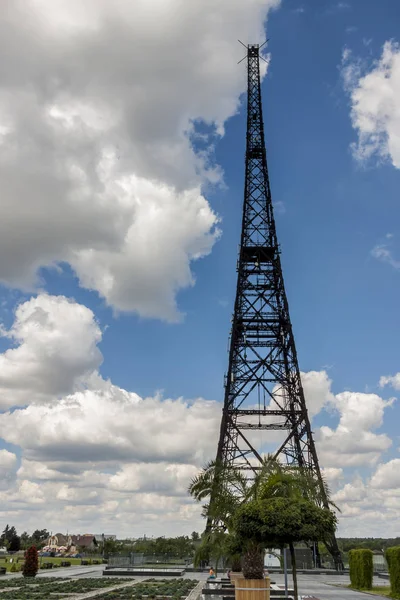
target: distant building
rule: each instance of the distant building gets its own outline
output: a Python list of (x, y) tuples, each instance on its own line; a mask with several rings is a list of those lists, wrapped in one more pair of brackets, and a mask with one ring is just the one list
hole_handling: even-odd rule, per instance
[(75, 553), (79, 550), (93, 550), (98, 546), (98, 542), (93, 534), (75, 535), (65, 535), (57, 532), (56, 534), (52, 535), (47, 539), (43, 550), (52, 552)]
[(45, 548), (51, 551), (57, 551), (58, 548), (63, 547), (70, 547), (72, 544), (72, 536), (59, 533), (55, 533), (57, 534), (52, 535), (47, 539), (45, 544)]
[(97, 546), (97, 541), (93, 534), (85, 534), (83, 535), (75, 535), (71, 536), (73, 545), (77, 548), (85, 549), (90, 550), (94, 550)]

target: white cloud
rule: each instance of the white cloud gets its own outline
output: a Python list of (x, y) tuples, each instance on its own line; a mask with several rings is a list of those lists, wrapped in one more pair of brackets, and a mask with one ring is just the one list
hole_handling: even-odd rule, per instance
[[(33, 405), (0, 415), (0, 431), (7, 442), (20, 445), (28, 459), (58, 461), (130, 461), (134, 460), (151, 462), (164, 461), (188, 462), (199, 466), (215, 452), (216, 438), (220, 417), (220, 408), (217, 403), (199, 399), (189, 403), (182, 399), (173, 400), (157, 397), (144, 399), (98, 378), (98, 387), (75, 393), (60, 400), (52, 405)], [(193, 439), (202, 439), (201, 445), (194, 444)]]
[(323, 408), (327, 409), (331, 414), (339, 416), (339, 423), (335, 429), (326, 425), (314, 429), (320, 463), (324, 467), (328, 479), (335, 475), (339, 478), (341, 467), (373, 463), (377, 461), (383, 452), (391, 446), (392, 441), (386, 434), (373, 432), (383, 424), (384, 410), (393, 404), (393, 400), (385, 401), (379, 395), (345, 391), (336, 395), (331, 392), (332, 381), (325, 370), (301, 373), (302, 382), (309, 414), (311, 418), (320, 413)]
[(198, 466), (187, 464), (167, 464), (163, 463), (143, 464), (133, 464), (125, 465), (114, 475), (110, 479), (108, 484), (111, 489), (124, 492), (149, 492), (159, 494), (166, 493), (173, 496), (177, 495), (182, 496), (186, 495), (189, 481), (198, 473)]
[(387, 245), (381, 244), (382, 245), (377, 245), (372, 249), (371, 253), (373, 257), (379, 260), (388, 264), (397, 270), (400, 269), (400, 260), (395, 259), (391, 250)]
[(40, 485), (34, 482), (26, 480), (19, 481), (14, 489), (0, 492), (0, 500), (3, 504), (4, 507), (8, 505), (16, 505), (25, 504), (29, 505), (42, 504), (45, 502), (45, 497)]
[(20, 466), (17, 472), (18, 479), (27, 479), (43, 481), (52, 480), (54, 483), (55, 481), (77, 479), (76, 475), (66, 472), (59, 471), (55, 468), (50, 468), (46, 463), (27, 460), (26, 458), (22, 458)]
[(345, 391), (334, 396), (332, 403), (332, 409), (340, 415), (336, 429), (323, 425), (317, 433), (316, 436), (321, 464), (326, 467), (367, 465), (376, 462), (384, 451), (388, 450), (392, 444), (392, 440), (384, 433), (376, 434), (374, 430), (380, 428), (383, 422), (384, 410), (393, 404), (393, 400), (385, 401), (379, 395)]
[[(16, 520), (36, 529), (35, 520), (42, 518), (43, 505), (46, 505), (46, 519), (62, 529), (62, 521), (66, 518), (79, 529), (85, 522), (89, 531), (99, 522), (115, 529), (116, 511), (129, 516), (135, 533), (140, 534), (143, 521), (153, 523), (156, 533), (159, 519), (168, 519), (172, 534), (180, 527), (201, 521), (198, 508), (192, 506), (186, 490), (190, 480), (204, 463), (214, 457), (220, 421), (221, 407), (217, 402), (202, 400), (164, 399), (160, 396), (142, 398), (103, 379), (96, 369), (103, 359), (97, 345), (101, 340), (101, 332), (91, 310), (65, 298), (42, 294), (20, 305), (16, 310), (14, 323), (7, 334), (17, 346), (0, 355), (0, 362), (3, 366), (1, 384), (4, 407), (13, 406), (12, 411), (0, 413), (0, 435), (7, 442), (19, 447), (23, 457), (17, 470), (17, 456), (6, 450), (0, 451), (0, 471), (2, 475), (0, 503), (4, 512), (16, 507)], [(118, 525), (118, 531), (122, 532), (122, 521)]]
[(351, 116), (352, 124), (358, 135), (358, 143), (353, 146), (354, 155), (360, 160), (366, 160), (374, 155), (381, 159), (389, 159), (396, 168), (400, 168), (400, 45), (392, 41), (387, 41), (384, 45), (381, 57), (366, 74), (362, 76), (360, 62), (352, 60), (350, 53), (347, 49), (343, 55), (342, 72), (346, 89), (350, 92), (351, 100)]
[(339, 467), (327, 467), (321, 469), (323, 475), (326, 479), (329, 485), (330, 484), (335, 483), (343, 477), (343, 469)]
[(241, 53), (237, 38), (255, 42), (265, 38), (263, 25), (270, 9), (278, 7), (280, 0), (223, 0), (217, 3), (212, 0), (142, 2), (93, 0), (36, 0), (14, 0), (0, 18), (0, 52), (8, 57), (1, 67), (0, 108), (0, 178), (2, 193), (2, 217), (0, 221), (0, 252), (5, 258), (0, 265), (0, 281), (27, 289), (37, 283), (38, 268), (66, 262), (72, 266), (82, 286), (96, 290), (115, 309), (173, 321), (181, 317), (175, 300), (179, 290), (194, 284), (191, 262), (209, 253), (218, 235), (217, 218), (204, 196), (208, 184), (221, 182), (222, 173), (213, 160), (213, 139), (206, 138), (207, 151), (194, 150), (191, 140), (196, 121), (201, 121), (222, 136), (225, 121), (235, 113), (246, 84), (245, 70), (237, 67), (235, 56)]
[(13, 325), (9, 331), (3, 331), (3, 335), (11, 339), (17, 347), (9, 349), (0, 356), (0, 409), (37, 402), (52, 401), (59, 396), (65, 395), (81, 386), (83, 378), (98, 368), (102, 361), (102, 356), (97, 346), (101, 339), (101, 332), (91, 310), (62, 296), (51, 296), (42, 294), (17, 307)]
[(331, 391), (332, 380), (328, 376), (327, 372), (325, 370), (321, 371), (317, 371), (301, 372), (301, 379), (304, 391), (308, 412), (311, 418), (316, 415), (326, 406), (334, 401), (334, 396)]
[(371, 479), (370, 483), (373, 488), (380, 489), (400, 489), (400, 459), (394, 459), (386, 463), (379, 464), (374, 474)]
[(339, 517), (339, 534), (354, 537), (360, 537), (365, 536), (365, 528), (368, 527), (369, 536), (384, 537), (393, 537), (394, 533), (400, 526), (399, 512), (400, 508), (400, 492), (399, 487), (400, 459), (393, 459), (386, 463), (379, 464), (371, 475), (364, 478), (356, 476), (333, 495), (333, 499), (338, 505), (341, 510)]
[(9, 482), (13, 480), (15, 471), (17, 464), (17, 456), (13, 453), (5, 449), (0, 449), (0, 490), (9, 487)]
[(400, 372), (392, 376), (383, 376), (380, 378), (379, 385), (382, 387), (388, 385), (392, 386), (395, 390), (400, 390)]

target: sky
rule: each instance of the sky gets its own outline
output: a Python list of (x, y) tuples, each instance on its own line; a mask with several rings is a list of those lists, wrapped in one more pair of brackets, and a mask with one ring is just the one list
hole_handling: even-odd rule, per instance
[(0, 528), (13, 523), (19, 531), (46, 528), (51, 531), (102, 532), (126, 537), (187, 534), (204, 529), (200, 508), (186, 495), (189, 481), (215, 454), (221, 413), (230, 321), (233, 307), (243, 191), (246, 114), (246, 73), (241, 44), (268, 42), (262, 87), (268, 162), (286, 287), (305, 392), (321, 464), (340, 510), (339, 536), (399, 536), (400, 481), (399, 424), (400, 357), (398, 349), (400, 274), (400, 4), (394, 0), (191, 0), (7, 0), (0, 16), (0, 74), (0, 325)]

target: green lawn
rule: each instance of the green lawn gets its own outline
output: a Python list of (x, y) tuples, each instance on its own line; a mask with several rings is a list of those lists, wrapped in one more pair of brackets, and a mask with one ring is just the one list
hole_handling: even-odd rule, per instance
[(386, 597), (391, 598), (390, 594), (391, 590), (390, 586), (373, 586), (372, 590), (358, 590), (355, 588), (350, 587), (352, 586), (347, 586), (351, 589), (358, 591), (366, 592), (367, 593)]
[[(39, 565), (43, 564), (47, 562), (51, 562), (59, 565), (63, 561), (67, 561), (71, 562), (71, 566), (76, 565), (81, 565), (82, 559), (78, 558), (49, 557), (39, 557)], [(11, 570), (12, 564), (16, 564), (16, 565), (21, 567), (23, 563), (23, 558), (21, 555), (19, 558), (19, 562), (16, 562), (16, 558), (13, 557), (13, 563), (10, 563), (10, 559), (11, 558), (7, 557), (7, 563), (4, 557), (0, 557), (0, 567), (6, 567), (8, 572)], [(93, 557), (88, 557), (82, 560), (87, 560), (92, 561), (92, 565), (94, 560), (98, 560), (102, 565), (102, 557)], [(68, 571), (68, 566), (64, 568)]]

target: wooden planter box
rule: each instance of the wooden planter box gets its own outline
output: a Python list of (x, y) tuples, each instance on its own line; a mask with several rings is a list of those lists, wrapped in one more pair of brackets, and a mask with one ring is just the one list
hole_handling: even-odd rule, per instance
[(235, 579), (235, 600), (270, 600), (270, 578), (266, 577), (265, 579), (257, 579), (253, 580), (241, 578)]
[(236, 580), (239, 579), (243, 579), (243, 573), (241, 572), (231, 572), (230, 575), (230, 580), (233, 585), (234, 585)]

